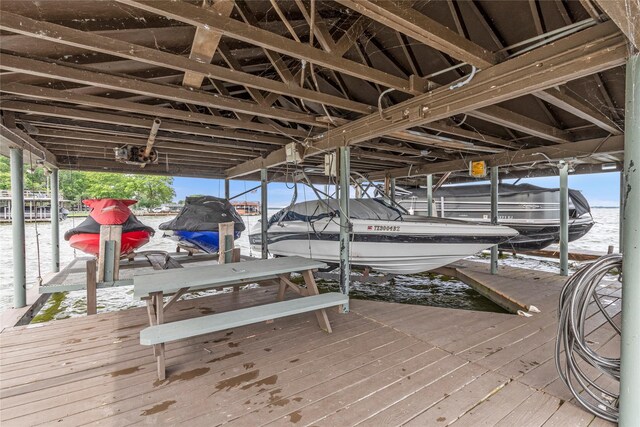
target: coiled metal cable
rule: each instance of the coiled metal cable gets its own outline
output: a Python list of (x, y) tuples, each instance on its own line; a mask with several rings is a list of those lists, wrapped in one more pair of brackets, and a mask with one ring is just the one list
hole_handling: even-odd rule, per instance
[(620, 359), (601, 356), (590, 345), (585, 336), (590, 332), (585, 330), (588, 307), (593, 300), (608, 323), (619, 335), (621, 331), (603, 306), (597, 291), (598, 285), (607, 273), (616, 267), (621, 272), (622, 264), (622, 254), (612, 254), (600, 258), (596, 261), (581, 268), (566, 282), (560, 295), (558, 332), (555, 350), (556, 367), (560, 377), (583, 407), (596, 416), (612, 422), (618, 422), (618, 395), (596, 383), (595, 378), (590, 378), (585, 371), (585, 363), (595, 368), (603, 374), (620, 382)]

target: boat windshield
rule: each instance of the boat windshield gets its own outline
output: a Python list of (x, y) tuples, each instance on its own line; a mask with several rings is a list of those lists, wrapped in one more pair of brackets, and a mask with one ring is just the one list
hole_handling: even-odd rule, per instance
[[(332, 218), (340, 216), (340, 212), (339, 201), (335, 199), (317, 200), (297, 203), (292, 206), (282, 209), (271, 217), (269, 221), (269, 226), (273, 224), (288, 221), (293, 221), (314, 222), (324, 218)], [(367, 199), (350, 199), (349, 204), (349, 217), (352, 219), (373, 219), (391, 221), (403, 221), (403, 215), (407, 215), (406, 210), (392, 205), (383, 200), (378, 198), (369, 198)]]

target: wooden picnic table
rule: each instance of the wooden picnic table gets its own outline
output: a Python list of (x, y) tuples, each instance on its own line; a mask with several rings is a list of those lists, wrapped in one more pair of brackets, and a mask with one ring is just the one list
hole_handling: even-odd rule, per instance
[[(157, 359), (158, 375), (159, 379), (165, 379), (165, 342), (187, 338), (231, 328), (306, 312), (315, 311), (319, 326), (330, 334), (331, 326), (324, 308), (342, 305), (348, 303), (348, 296), (338, 293), (320, 294), (313, 276), (314, 270), (326, 268), (326, 263), (302, 257), (284, 257), (273, 259), (266, 259), (161, 271), (145, 274), (136, 274), (133, 279), (134, 289), (134, 298), (146, 300), (150, 326), (140, 332), (140, 342), (144, 345), (152, 345)], [(278, 298), (279, 302), (238, 310), (168, 323), (164, 323), (164, 314), (181, 296), (188, 292), (220, 288), (257, 282), (271, 282), (279, 285)], [(290, 273), (302, 273), (306, 287), (299, 286), (290, 280)], [(305, 297), (288, 301), (283, 301), (287, 289)], [(173, 295), (166, 303), (163, 298), (168, 295)]]

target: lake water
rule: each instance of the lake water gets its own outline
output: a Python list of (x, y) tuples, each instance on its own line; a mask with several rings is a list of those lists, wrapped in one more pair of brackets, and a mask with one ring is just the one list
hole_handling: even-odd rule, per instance
[[(461, 282), (430, 274), (423, 275), (397, 276), (391, 282), (375, 285), (365, 285), (357, 283), (352, 284), (352, 297), (457, 308), (491, 311), (500, 311), (498, 307)], [(28, 286), (36, 286), (39, 270), (43, 277), (51, 270), (51, 239), (49, 223), (26, 225), (27, 282)], [(609, 245), (618, 246), (618, 220), (619, 210), (615, 208), (592, 208), (592, 214), (596, 223), (590, 232), (581, 239), (570, 243), (570, 250), (576, 251), (585, 250), (605, 253)], [(11, 225), (4, 224), (0, 226), (0, 240), (5, 248), (0, 259), (0, 311), (12, 305), (12, 248)], [(133, 300), (130, 287), (100, 290), (98, 296), (99, 312), (116, 310), (140, 305), (139, 301)], [(56, 318), (85, 315), (86, 310), (86, 291), (69, 292), (55, 302), (60, 304)], [(521, 256), (514, 258), (510, 256), (500, 262), (510, 265), (547, 271), (558, 271), (558, 263), (553, 260)], [(175, 251), (175, 243), (169, 239), (163, 238), (160, 230), (143, 249), (148, 250), (155, 249), (169, 251)], [(61, 239), (60, 250), (61, 265), (66, 264), (76, 256), (83, 256), (82, 252), (76, 251)], [(248, 235), (246, 231), (236, 242), (245, 255), (259, 256), (249, 246)], [(60, 223), (60, 234), (78, 225), (84, 219), (80, 218), (68, 218)], [(172, 217), (139, 217), (143, 222), (157, 230), (158, 225)], [(248, 230), (252, 227), (260, 217), (244, 217)], [(336, 282), (320, 282), (320, 286), (326, 289), (336, 289)], [(478, 255), (475, 260), (489, 262), (486, 258)], [(569, 266), (573, 269), (578, 268), (578, 263), (571, 262)]]

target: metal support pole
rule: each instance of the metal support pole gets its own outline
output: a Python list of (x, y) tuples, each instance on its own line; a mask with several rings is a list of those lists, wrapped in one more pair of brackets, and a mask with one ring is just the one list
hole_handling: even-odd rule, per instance
[(625, 186), (624, 173), (624, 169), (620, 173), (620, 185), (619, 208), (619, 239), (618, 252), (622, 254), (623, 248), (623, 243), (624, 239), (623, 234), (623, 222), (624, 200)]
[(428, 176), (427, 174), (427, 205), (428, 203), (427, 212), (429, 217), (433, 216), (433, 175), (429, 174)]
[(264, 259), (268, 258), (268, 237), (267, 233), (268, 223), (267, 195), (267, 169), (261, 169), (261, 231), (262, 253), (262, 258)]
[(14, 293), (14, 308), (20, 308), (26, 306), (26, 277), (25, 254), (25, 233), (24, 200), (23, 165), (23, 151), (17, 148), (10, 148), (10, 155), (11, 183), (11, 195), (12, 201), (11, 206), (12, 224), (13, 246), (13, 271)]
[(224, 189), (225, 199), (228, 200), (230, 199), (230, 183), (229, 179), (225, 179), (224, 182)]
[[(491, 225), (498, 225), (498, 167), (491, 167), (491, 188), (490, 192), (491, 214)], [(498, 270), (498, 245), (491, 246), (491, 269), (490, 267), (491, 274), (497, 274)]]
[(59, 212), (60, 208), (59, 203), (59, 180), (58, 169), (52, 169), (50, 176), (51, 202), (51, 237), (52, 259), (52, 272), (59, 272), (60, 266), (59, 230)]
[(625, 180), (623, 220), (623, 251), (622, 318), (619, 427), (637, 426), (640, 419), (640, 370), (637, 365), (640, 355), (640, 54), (630, 55), (627, 64), (626, 71), (624, 169)]
[(566, 162), (562, 161), (559, 168), (560, 182), (560, 240), (559, 244), (560, 250), (560, 275), (564, 276), (568, 276), (568, 218), (569, 214), (568, 199), (568, 165)]
[[(349, 219), (349, 201), (350, 153), (350, 147), (340, 147), (340, 218), (340, 236), (339, 240), (340, 260), (340, 289), (342, 293), (348, 295), (350, 286), (350, 266), (349, 262), (351, 225)], [(349, 312), (349, 305), (345, 304), (342, 308), (343, 313)]]
[(396, 178), (391, 178), (390, 181), (390, 188), (389, 195), (392, 201), (395, 202), (396, 200)]

